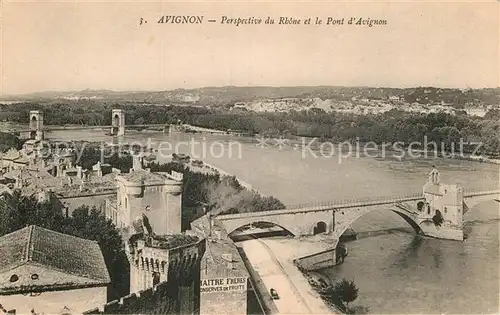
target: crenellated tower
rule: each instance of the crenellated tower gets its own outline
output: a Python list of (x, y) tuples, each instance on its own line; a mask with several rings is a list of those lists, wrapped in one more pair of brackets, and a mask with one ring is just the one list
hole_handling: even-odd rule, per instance
[(193, 314), (196, 308), (199, 312), (200, 282), (200, 263), (205, 251), (205, 239), (201, 240), (195, 236), (181, 234), (165, 236), (150, 235), (146, 232), (132, 237), (129, 241), (128, 247), (129, 257), (131, 261), (130, 276), (130, 292), (133, 293), (153, 287), (163, 282), (167, 282), (169, 287), (172, 288), (172, 292), (177, 292), (177, 297), (171, 296), (178, 301), (177, 309), (180, 314)]
[(117, 185), (117, 201), (115, 225), (119, 228), (123, 229), (126, 234), (131, 235), (137, 233), (133, 229), (133, 223), (146, 217), (153, 231), (156, 235), (169, 235), (181, 233), (181, 217), (183, 178), (183, 173), (172, 172), (172, 174), (160, 172), (152, 172), (148, 169), (144, 169), (141, 160), (141, 156), (134, 156), (133, 169), (128, 173), (120, 175), (116, 177)]
[(205, 239), (200, 239), (194, 236), (179, 235), (164, 237), (153, 236), (146, 233), (138, 233), (129, 239), (127, 245), (131, 262), (130, 274), (131, 280), (130, 294), (103, 305), (97, 305), (94, 309), (88, 310), (83, 314), (200, 314), (200, 263), (206, 249)]

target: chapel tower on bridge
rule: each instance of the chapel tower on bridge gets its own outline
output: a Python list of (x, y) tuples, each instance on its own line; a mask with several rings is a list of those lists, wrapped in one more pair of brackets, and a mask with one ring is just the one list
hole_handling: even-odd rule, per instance
[(459, 184), (451, 185), (441, 183), (439, 172), (435, 167), (429, 174), (427, 183), (423, 186), (423, 193), (425, 201), (419, 203), (418, 207), (420, 212), (419, 218), (424, 220), (419, 224), (425, 234), (431, 236), (439, 238), (445, 238), (459, 240), (463, 240), (463, 189)]

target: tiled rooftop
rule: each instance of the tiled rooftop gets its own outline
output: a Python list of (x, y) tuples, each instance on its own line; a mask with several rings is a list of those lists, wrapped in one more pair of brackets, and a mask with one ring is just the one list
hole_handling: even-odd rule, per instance
[(21, 156), (20, 152), (14, 149), (9, 149), (2, 157), (3, 159), (12, 160), (19, 158)]
[[(32, 225), (0, 237), (0, 274), (20, 266), (28, 264), (33, 264), (51, 270), (60, 272), (67, 276), (57, 279), (57, 283), (51, 285), (59, 285), (76, 286), (87, 285), (106, 284), (110, 282), (109, 275), (99, 246), (96, 242), (69, 235)], [(17, 288), (10, 283), (0, 283), (0, 292), (5, 291), (11, 292)]]
[[(248, 276), (248, 272), (236, 247), (233, 241), (225, 236), (227, 236), (224, 230), (215, 224), (212, 228), (212, 237), (208, 237), (212, 240), (207, 240), (207, 243), (205, 255), (202, 261), (202, 270), (205, 270), (205, 265), (208, 263), (211, 275), (212, 274), (231, 276)], [(210, 231), (209, 222), (206, 216), (202, 216), (202, 217), (192, 222), (193, 232), (201, 235), (206, 238)], [(231, 253), (232, 259), (232, 269), (227, 268), (228, 261), (221, 255), (227, 255)], [(218, 234), (221, 236), (219, 240)]]
[(174, 234), (176, 235), (156, 236), (156, 235), (147, 241), (148, 245), (156, 248), (169, 249), (191, 244), (197, 243), (200, 239), (196, 236), (192, 235), (178, 234)]
[(129, 173), (121, 174), (121, 176), (128, 181), (137, 182), (144, 181), (145, 185), (146, 184), (164, 183), (166, 180), (173, 179), (171, 175), (167, 173), (163, 172), (150, 172), (143, 169), (133, 170)]

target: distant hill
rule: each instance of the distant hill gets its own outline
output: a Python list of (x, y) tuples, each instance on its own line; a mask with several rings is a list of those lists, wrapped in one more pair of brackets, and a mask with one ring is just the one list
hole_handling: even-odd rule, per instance
[(243, 102), (261, 99), (294, 98), (315, 98), (341, 100), (349, 100), (353, 98), (384, 99), (395, 97), (410, 103), (416, 102), (425, 104), (434, 103), (444, 103), (450, 105), (462, 105), (466, 103), (500, 104), (500, 88), (476, 89), (457, 89), (426, 87), (410, 88), (348, 87), (315, 86), (311, 87), (304, 86), (284, 87), (269, 87), (265, 86), (249, 87), (223, 86), (225, 87), (208, 87), (192, 89), (179, 89), (164, 91), (141, 91), (137, 92), (129, 91), (94, 90), (89, 89), (75, 92), (43, 92), (9, 97), (5, 96), (0, 98), (4, 100), (13, 100), (34, 101), (62, 99), (71, 100), (89, 99), (93, 100), (143, 102), (157, 104), (195, 104), (212, 106), (231, 105), (237, 102)]

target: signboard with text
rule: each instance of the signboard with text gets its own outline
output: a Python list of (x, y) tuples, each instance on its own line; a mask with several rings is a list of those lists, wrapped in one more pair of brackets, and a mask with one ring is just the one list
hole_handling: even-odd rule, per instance
[(207, 279), (203, 279), (200, 281), (201, 293), (229, 292), (243, 292), (247, 290), (247, 277), (235, 277), (231, 278), (223, 278)]

